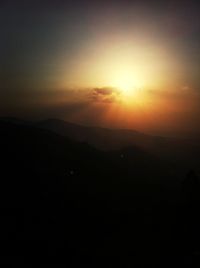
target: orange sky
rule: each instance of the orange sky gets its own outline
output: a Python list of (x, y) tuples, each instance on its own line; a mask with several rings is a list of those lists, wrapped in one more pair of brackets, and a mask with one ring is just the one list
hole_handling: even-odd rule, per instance
[(0, 12), (2, 23), (2, 34), (0, 54), (1, 59), (0, 74), (0, 116), (15, 116), (24, 118), (39, 119), (54, 117), (88, 125), (123, 128), (130, 128), (152, 133), (159, 132), (199, 131), (200, 104), (199, 57), (200, 37), (199, 26), (199, 6), (193, 2), (177, 4), (173, 1), (161, 1), (153, 3), (149, 1), (107, 1), (98, 5), (93, 1), (89, 1), (88, 6), (81, 1), (57, 5), (53, 2), (45, 7), (39, 4), (34, 7), (17, 4), (10, 5), (6, 2)]

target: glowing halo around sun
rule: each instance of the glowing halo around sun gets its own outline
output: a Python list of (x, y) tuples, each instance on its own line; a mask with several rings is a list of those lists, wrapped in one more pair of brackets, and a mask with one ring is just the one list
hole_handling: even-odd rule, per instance
[(112, 87), (117, 88), (120, 92), (122, 94), (125, 96), (129, 97), (137, 94), (140, 89), (144, 88), (144, 82), (140, 81), (142, 80), (138, 78), (136, 74), (135, 76), (132, 71), (131, 73), (131, 70), (124, 70), (120, 72), (118, 72), (112, 76), (110, 84)]
[(123, 37), (119, 38), (115, 37), (111, 38), (110, 35), (106, 38), (99, 38), (95, 41), (95, 40), (86, 48), (80, 51), (79, 57), (77, 61), (71, 62), (71, 67), (64, 71), (63, 80), (60, 82), (62, 87), (79, 88), (111, 87), (121, 94), (115, 94), (119, 97), (113, 99), (121, 101), (121, 103), (134, 102), (148, 102), (148, 91), (152, 89), (155, 90), (161, 90), (165, 88), (172, 88), (174, 85), (174, 81), (177, 81), (177, 70), (181, 70), (172, 50), (163, 46), (158, 39), (153, 40), (142, 36), (131, 39), (128, 37)]
[(140, 87), (141, 89), (141, 84), (140, 84), (136, 81), (135, 81), (132, 79), (128, 77), (120, 77), (115, 81), (117, 82), (112, 83), (112, 87), (114, 87), (118, 89), (122, 93), (126, 95), (131, 95), (135, 93), (136, 93), (136, 92)]

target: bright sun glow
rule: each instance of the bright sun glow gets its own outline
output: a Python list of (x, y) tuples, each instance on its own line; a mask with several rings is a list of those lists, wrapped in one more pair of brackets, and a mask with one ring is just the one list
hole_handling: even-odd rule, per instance
[(114, 87), (122, 94), (118, 95), (124, 100), (129, 101), (144, 98), (145, 92), (152, 89), (160, 90), (162, 88), (170, 88), (176, 80), (176, 64), (171, 64), (173, 60), (171, 55), (173, 55), (170, 50), (164, 49), (158, 41), (154, 42), (151, 40), (145, 39), (141, 41), (141, 38), (130, 40), (118, 39), (114, 42), (108, 39), (103, 39), (98, 42), (93, 44), (88, 51), (81, 52), (81, 56), (75, 64), (68, 68), (68, 74), (65, 73), (62, 86), (77, 88)]
[(113, 86), (117, 88), (123, 92), (123, 93), (127, 95), (132, 94), (137, 90), (140, 86), (138, 82), (132, 81), (134, 80), (128, 77), (119, 77), (116, 82), (113, 83)]
[(132, 70), (126, 70), (122, 71), (117, 73), (118, 74), (113, 74), (111, 85), (112, 86), (120, 90), (124, 95), (128, 96), (135, 95), (135, 93), (144, 86), (144, 83), (141, 82), (141, 78), (140, 80), (138, 76), (137, 78), (131, 71)]

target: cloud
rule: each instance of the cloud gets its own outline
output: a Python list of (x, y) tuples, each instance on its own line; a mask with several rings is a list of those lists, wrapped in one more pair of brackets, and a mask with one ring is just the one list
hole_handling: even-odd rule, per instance
[(96, 88), (92, 90), (97, 94), (108, 95), (109, 95), (113, 93), (114, 89), (110, 87), (104, 87), (102, 88)]
[(95, 102), (112, 103), (118, 101), (119, 99), (120, 92), (116, 88), (110, 87), (103, 87), (99, 88), (96, 88), (92, 89), (89, 96), (91, 100)]

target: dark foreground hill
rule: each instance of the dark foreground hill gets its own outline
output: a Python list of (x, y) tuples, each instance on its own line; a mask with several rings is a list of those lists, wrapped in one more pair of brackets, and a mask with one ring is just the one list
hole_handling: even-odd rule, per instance
[(123, 129), (111, 129), (96, 127), (88, 127), (75, 124), (56, 119), (49, 119), (34, 123), (35, 126), (53, 131), (58, 134), (69, 137), (76, 141), (86, 142), (99, 149), (108, 150), (116, 150), (121, 149), (128, 146), (136, 146), (155, 155), (156, 155), (174, 163), (193, 167), (198, 168), (200, 165), (199, 157), (200, 153), (200, 143), (196, 140), (172, 138), (159, 136), (155, 136), (142, 133), (135, 130)]
[(183, 187), (180, 182), (179, 172), (174, 169), (173, 165), (135, 146), (115, 151), (100, 151), (85, 143), (79, 143), (49, 131), (22, 124), (0, 122), (1, 174), (0, 189), (1, 203), (1, 237), (4, 247), (1, 253), (1, 259), (6, 263), (23, 264), (45, 264), (64, 265), (64, 267), (130, 267), (153, 266), (162, 267), (192, 265), (198, 262), (199, 247), (198, 218), (198, 182), (191, 173)]
[(185, 166), (187, 170), (192, 167), (199, 170), (200, 162), (199, 158), (200, 152), (200, 142), (196, 139), (189, 139), (173, 138), (157, 136), (150, 135), (139, 132), (135, 130), (121, 129), (110, 129), (98, 127), (89, 127), (67, 122), (62, 120), (56, 119), (51, 119), (33, 122), (26, 121), (15, 118), (0, 118), (0, 121), (4, 120), (20, 125), (31, 125), (35, 127), (52, 131), (58, 134), (69, 138), (74, 141), (83, 142), (87, 143), (93, 146), (98, 149), (106, 151), (113, 150), (119, 150), (128, 147), (132, 146), (137, 147), (150, 153), (166, 160), (172, 162), (176, 165)]

